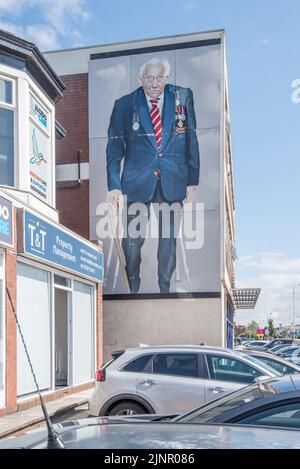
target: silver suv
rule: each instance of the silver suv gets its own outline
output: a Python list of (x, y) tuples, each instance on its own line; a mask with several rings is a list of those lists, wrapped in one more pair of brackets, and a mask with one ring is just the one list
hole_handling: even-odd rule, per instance
[(89, 414), (93, 416), (118, 415), (175, 413), (187, 411), (195, 407), (252, 383), (259, 377), (274, 377), (280, 375), (273, 369), (256, 359), (245, 354), (227, 349), (212, 347), (188, 346), (149, 346), (129, 349), (112, 353), (113, 359), (97, 371), (95, 390), (89, 402)]

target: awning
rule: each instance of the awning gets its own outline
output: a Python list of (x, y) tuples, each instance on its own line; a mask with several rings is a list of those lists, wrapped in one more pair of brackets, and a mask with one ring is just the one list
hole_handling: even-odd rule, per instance
[(234, 304), (236, 309), (254, 309), (261, 291), (261, 289), (257, 288), (258, 289), (252, 288), (246, 288), (242, 289), (234, 289), (233, 292), (233, 296)]

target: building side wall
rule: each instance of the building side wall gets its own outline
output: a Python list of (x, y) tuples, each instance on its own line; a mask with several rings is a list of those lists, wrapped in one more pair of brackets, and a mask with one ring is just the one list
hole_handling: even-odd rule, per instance
[(141, 343), (149, 345), (162, 345), (189, 344), (198, 345), (202, 342), (208, 345), (225, 346), (224, 339), (224, 325), (222, 319), (222, 299), (182, 299), (125, 300), (104, 300), (104, 360), (108, 361), (111, 351), (124, 348), (137, 346)]

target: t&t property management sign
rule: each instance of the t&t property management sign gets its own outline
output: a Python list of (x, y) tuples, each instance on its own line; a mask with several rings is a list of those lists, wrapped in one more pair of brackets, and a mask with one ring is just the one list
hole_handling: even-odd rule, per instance
[(96, 248), (81, 240), (80, 238), (70, 234), (59, 227), (51, 224), (25, 210), (23, 216), (23, 222), (24, 240), (22, 250), (24, 253), (37, 258), (52, 265), (62, 267), (96, 282), (102, 282), (102, 253)]

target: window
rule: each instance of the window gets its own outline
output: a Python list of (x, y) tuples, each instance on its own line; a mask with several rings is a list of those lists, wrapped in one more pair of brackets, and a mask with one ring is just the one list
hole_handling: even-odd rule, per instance
[(235, 423), (255, 425), (268, 426), (272, 426), (296, 428), (300, 429), (300, 400), (293, 403), (287, 403), (272, 407), (272, 408), (262, 410), (262, 411), (250, 416), (236, 420), (235, 419)]
[(149, 366), (152, 355), (146, 354), (148, 355), (143, 355), (132, 361), (123, 367), (122, 371), (131, 372), (150, 372)]
[(13, 81), (0, 77), (0, 185), (14, 186), (14, 111), (13, 107), (14, 103), (14, 90)]
[(12, 82), (7, 80), (1, 79), (0, 80), (0, 102), (3, 103), (9, 104), (13, 104), (13, 99)]
[(0, 407), (4, 406), (4, 395), (5, 373), (5, 320), (4, 297), (4, 253), (0, 249)]
[(207, 359), (210, 376), (211, 379), (216, 380), (233, 382), (248, 383), (253, 383), (258, 376), (262, 376), (264, 374), (247, 364), (239, 360), (229, 357), (214, 355), (207, 355)]
[(283, 363), (279, 362), (278, 361), (263, 357), (256, 357), (267, 365), (273, 368), (277, 371), (282, 374), (287, 374), (294, 373), (298, 372), (293, 368), (288, 366)]
[(179, 376), (190, 377), (198, 377), (198, 354), (173, 353), (171, 354), (158, 354), (153, 361), (153, 373), (160, 374)]

